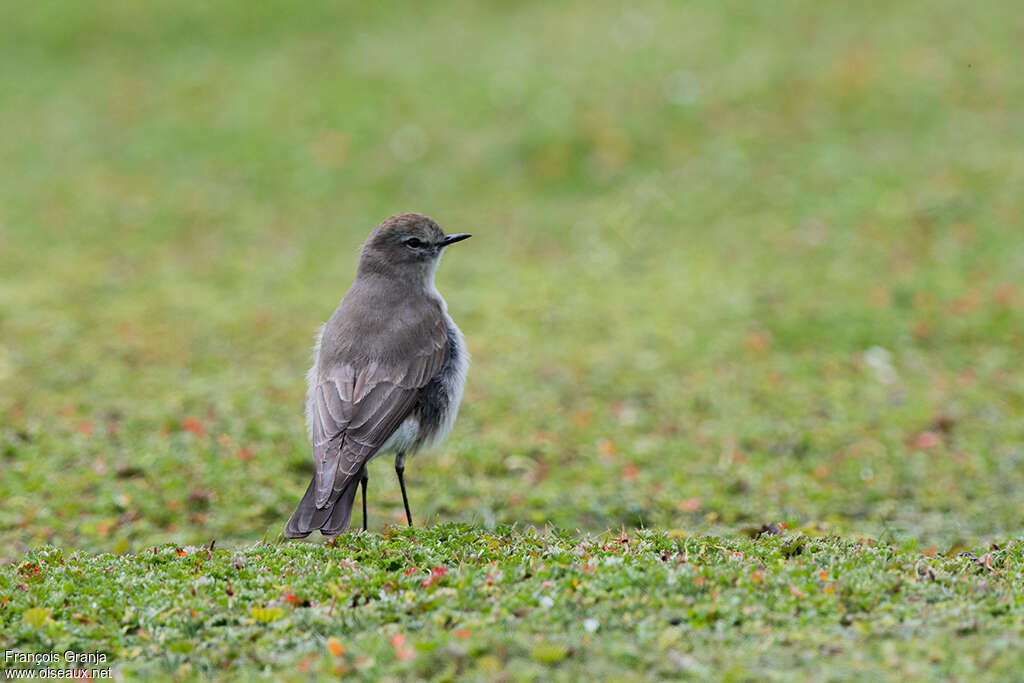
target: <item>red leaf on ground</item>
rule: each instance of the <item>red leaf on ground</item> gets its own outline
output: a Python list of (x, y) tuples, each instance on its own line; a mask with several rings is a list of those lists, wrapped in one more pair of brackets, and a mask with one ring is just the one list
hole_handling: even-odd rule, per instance
[(402, 633), (397, 633), (391, 639), (391, 644), (395, 650), (395, 653), (398, 660), (403, 661), (410, 659), (414, 656), (414, 649), (406, 644), (406, 638)]
[(199, 435), (203, 434), (203, 428), (201, 422), (197, 419), (193, 417), (188, 417), (182, 420), (182, 428), (187, 431)]
[(447, 573), (447, 568), (443, 567), (434, 567), (431, 571), (430, 575), (422, 581), (422, 586), (427, 587), (435, 584)]
[(911, 442), (911, 446), (918, 449), (926, 449), (933, 448), (941, 444), (941, 438), (933, 432), (925, 431), (915, 437)]
[(695, 512), (700, 510), (701, 506), (701, 501), (696, 498), (690, 498), (682, 501), (678, 504), (677, 509), (686, 512)]

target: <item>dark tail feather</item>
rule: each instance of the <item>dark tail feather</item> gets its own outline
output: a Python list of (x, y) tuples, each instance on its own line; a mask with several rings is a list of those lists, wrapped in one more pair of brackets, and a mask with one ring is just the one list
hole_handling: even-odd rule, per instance
[(316, 481), (314, 476), (297, 508), (286, 525), (284, 535), (291, 539), (304, 538), (315, 530), (320, 530), (323, 535), (328, 536), (338, 535), (348, 529), (353, 505), (360, 481), (359, 477), (351, 477), (342, 491), (336, 493), (322, 509), (316, 509), (315, 493)]

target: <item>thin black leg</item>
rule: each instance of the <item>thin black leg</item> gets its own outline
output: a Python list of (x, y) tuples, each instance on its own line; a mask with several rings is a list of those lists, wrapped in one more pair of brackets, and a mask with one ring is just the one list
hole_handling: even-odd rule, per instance
[(368, 479), (368, 472), (366, 467), (364, 466), (362, 470), (361, 482), (362, 492), (363, 528), (364, 532), (368, 530), (367, 509), (367, 503), (366, 494)]
[(404, 481), (404, 470), (405, 454), (401, 453), (396, 457), (395, 468), (398, 478), (403, 498), (403, 502), (407, 518), (408, 524), (411, 528), (413, 524)]

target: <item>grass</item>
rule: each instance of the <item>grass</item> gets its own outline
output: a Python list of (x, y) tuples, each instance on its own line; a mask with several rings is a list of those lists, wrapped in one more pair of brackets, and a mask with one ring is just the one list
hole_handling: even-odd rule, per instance
[(381, 677), (490, 680), (501, 675), (517, 679), (575, 680), (598, 671), (606, 680), (687, 676), (733, 680), (786, 678), (794, 669), (819, 679), (886, 679), (898, 670), (919, 678), (994, 676), (1013, 678), (1020, 669), (1024, 546), (1018, 541), (981, 555), (925, 556), (881, 544), (802, 536), (683, 539), (652, 531), (598, 537), (503, 527), (489, 532), (469, 525), (441, 524), (426, 530), (397, 530), (344, 537), (337, 547), (258, 544), (239, 551), (163, 546), (133, 555), (93, 555), (48, 548), (35, 551), (0, 579), (0, 589), (16, 597), (5, 609), (26, 616), (7, 625), (12, 638), (39, 651), (106, 651), (120, 662), (119, 673), (125, 680), (173, 673), (180, 678), (270, 675), (276, 680), (345, 674), (373, 680)]
[[(38, 650), (97, 641), (123, 674), (229, 674), (303, 675), (298, 667), (396, 677), (506, 669), (511, 676), (655, 674), (706, 677), (1013, 676), (1021, 640), (1020, 543), (1024, 523), (1024, 250), (1020, 250), (1024, 82), (1018, 77), (1020, 13), (1007, 1), (968, 11), (958, 3), (650, 3), (632, 10), (618, 3), (400, 6), (395, 4), (104, 3), (96, 7), (54, 1), (0, 8), (0, 527), (0, 649)], [(448, 443), (406, 469), (417, 531), (395, 530), (404, 517), (396, 480), (385, 462), (370, 471), (370, 535), (346, 537), (335, 548), (275, 543), (311, 472), (301, 406), (312, 335), (349, 285), (361, 240), (381, 218), (401, 210), (424, 210), (450, 231), (475, 233), (446, 256), (437, 280), (474, 356), (462, 414)], [(493, 559), (506, 577), (524, 577), (531, 565), (565, 566), (565, 573), (437, 598), (437, 591), (485, 582), (473, 554)], [(585, 543), (599, 570), (579, 577), (566, 553)], [(336, 583), (372, 599), (327, 613)], [(569, 599), (572, 578), (593, 586), (592, 604)], [(780, 538), (746, 536), (771, 522), (788, 525)], [(414, 656), (397, 660), (393, 635), (402, 634)], [(449, 567), (436, 585), (421, 587), (425, 570)], [(128, 596), (121, 575), (147, 567)], [(282, 610), (264, 625), (250, 609)], [(287, 588), (312, 607), (282, 604)], [(338, 659), (324, 648), (331, 636), (346, 650)], [(779, 560), (796, 543), (806, 554)]]

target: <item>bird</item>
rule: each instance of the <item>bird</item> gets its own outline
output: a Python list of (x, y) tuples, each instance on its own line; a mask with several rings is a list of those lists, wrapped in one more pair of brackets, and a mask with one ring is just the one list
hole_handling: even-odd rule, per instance
[(366, 493), (369, 461), (380, 455), (392, 453), (409, 527), (413, 523), (403, 476), (407, 457), (436, 445), (446, 437), (455, 423), (463, 393), (470, 359), (462, 333), (448, 313), (446, 302), (435, 286), (434, 276), (445, 248), (472, 236), (468, 234), (446, 234), (430, 216), (412, 212), (393, 215), (373, 228), (362, 247), (355, 279), (332, 315), (317, 334), (312, 365), (307, 374), (305, 413), (316, 471), (283, 534), (290, 539), (304, 538), (317, 529), (325, 536), (335, 536), (349, 529), (357, 488), (362, 487), (363, 529), (367, 529)]

